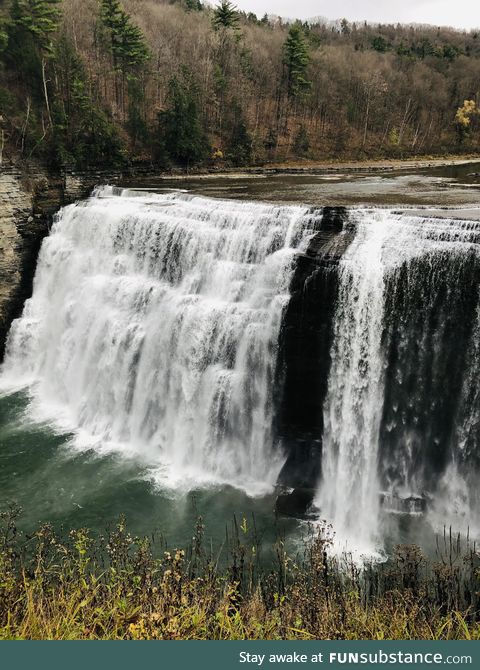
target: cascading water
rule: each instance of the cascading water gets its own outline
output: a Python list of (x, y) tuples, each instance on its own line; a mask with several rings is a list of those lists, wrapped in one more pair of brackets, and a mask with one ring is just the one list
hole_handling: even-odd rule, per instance
[(385, 221), (377, 219), (364, 226), (359, 222), (356, 236), (340, 263), (339, 272), (340, 283), (333, 332), (332, 358), (327, 395), (324, 410), (323, 461), (323, 481), (318, 502), (322, 512), (333, 525), (339, 538), (355, 536), (355, 542), (368, 540), (371, 529), (371, 519), (378, 515), (378, 488), (377, 477), (378, 443), (382, 404), (383, 364), (381, 349), (384, 291), (384, 270), (383, 247), (389, 231)]
[(23, 315), (11, 328), (3, 372), (3, 385), (29, 385), (33, 395), (33, 411), (38, 417), (48, 419), (76, 432), (76, 441), (101, 449), (117, 448), (156, 464), (155, 478), (172, 487), (189, 487), (208, 482), (226, 482), (253, 492), (273, 486), (284, 456), (273, 448), (271, 435), (272, 387), (282, 310), (287, 300), (294, 253), (291, 242), (309, 232), (305, 208), (233, 203), (178, 194), (154, 195), (103, 187), (86, 202), (63, 209), (41, 250), (32, 299), (26, 303)]
[(471, 526), (478, 517), (478, 469), (473, 469), (479, 457), (478, 442), (479, 410), (478, 395), (479, 349), (478, 292), (480, 280), (480, 222), (433, 219), (378, 210), (351, 213), (357, 231), (354, 241), (340, 262), (338, 299), (333, 328), (332, 360), (327, 394), (324, 405), (323, 474), (316, 501), (322, 515), (332, 523), (340, 541), (356, 547), (370, 547), (378, 542), (381, 531), (380, 492), (387, 507), (397, 500), (404, 501), (403, 511), (415, 510), (418, 498), (426, 496), (434, 499), (431, 512), (442, 507), (442, 523), (454, 514), (456, 501), (450, 496), (455, 489), (457, 498), (468, 498), (468, 516)]
[(279, 481), (286, 489), (302, 489), (296, 501), (310, 501), (321, 471), (315, 501), (321, 516), (331, 522), (341, 543), (357, 549), (370, 549), (381, 544), (383, 510), (416, 512), (427, 504), (430, 517), (458, 525), (459, 514), (471, 527), (480, 517), (478, 486), (480, 467), (480, 223), (376, 209), (321, 211), (298, 207), (211, 199), (176, 193), (158, 195), (103, 187), (85, 202), (62, 209), (40, 253), (32, 298), (26, 302), (22, 317), (12, 324), (0, 381), (3, 390), (27, 386), (30, 394), (29, 415), (74, 433), (73, 444), (143, 460), (151, 477), (163, 487), (189, 489), (211, 483), (229, 484), (253, 494), (269, 490)]

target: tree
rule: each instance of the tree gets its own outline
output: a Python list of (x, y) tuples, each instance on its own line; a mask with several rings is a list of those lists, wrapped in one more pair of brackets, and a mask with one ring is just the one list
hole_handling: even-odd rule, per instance
[(232, 107), (229, 132), (226, 155), (229, 160), (236, 166), (242, 166), (250, 164), (252, 159), (252, 139), (247, 129), (240, 105), (235, 101)]
[(34, 36), (36, 42), (43, 51), (47, 52), (51, 52), (53, 48), (52, 43), (52, 35), (57, 29), (61, 11), (59, 7), (60, 0), (19, 0), (20, 15), (18, 21), (22, 25)]
[(198, 91), (193, 78), (187, 68), (183, 67), (179, 75), (175, 75), (169, 80), (167, 100), (167, 108), (159, 114), (161, 143), (168, 155), (174, 162), (187, 166), (200, 162), (205, 159), (209, 151), (209, 145), (200, 121), (197, 104)]
[(456, 112), (455, 119), (459, 141), (462, 142), (468, 134), (472, 126), (472, 122), (476, 116), (480, 116), (480, 107), (478, 107), (475, 100), (469, 99), (465, 99), (463, 106), (459, 107)]
[(344, 35), (349, 35), (351, 31), (349, 24), (346, 18), (343, 18), (341, 21), (340, 25), (341, 27), (341, 33)]
[(185, 6), (187, 11), (203, 11), (204, 8), (202, 3), (201, 0), (185, 0)]
[(124, 157), (123, 147), (113, 122), (91, 97), (83, 64), (71, 42), (63, 35), (56, 46), (55, 57), (55, 73), (58, 86), (53, 107), (54, 130), (51, 151), (51, 161), (61, 165), (72, 163), (81, 168), (91, 165), (107, 164), (112, 165), (122, 164)]
[(107, 33), (108, 37), (108, 48), (111, 53), (114, 73), (121, 73), (122, 85), (120, 90), (116, 78), (115, 83), (117, 105), (121, 104), (125, 109), (124, 92), (127, 78), (136, 77), (140, 66), (147, 62), (150, 57), (150, 52), (143, 34), (139, 27), (132, 22), (129, 16), (123, 9), (119, 0), (101, 0), (100, 20)]
[(284, 54), (283, 59), (283, 63), (286, 69), (286, 76), (287, 92), (289, 97), (298, 97), (310, 90), (312, 83), (306, 79), (306, 73), (310, 60), (308, 47), (302, 30), (300, 25), (297, 23), (291, 26), (286, 40), (283, 49)]
[(228, 0), (221, 0), (220, 4), (215, 8), (213, 18), (213, 25), (216, 30), (230, 28), (234, 29), (238, 26), (239, 18), (237, 8)]
[(47, 76), (47, 66), (54, 53), (53, 34), (57, 29), (61, 11), (59, 6), (60, 0), (13, 0), (10, 11), (9, 48), (7, 53), (10, 59), (10, 63), (15, 71), (21, 71), (23, 75), (32, 85), (33, 91), (40, 91), (44, 99), (49, 125), (52, 126), (49, 85), (50, 83)]
[(112, 55), (114, 65), (114, 69), (119, 69), (123, 74), (145, 63), (150, 58), (150, 53), (144, 36), (140, 28), (133, 23), (128, 15), (122, 8), (119, 0), (101, 0), (101, 21), (109, 33), (110, 41), (109, 47)]
[(0, 55), (7, 48), (8, 42), (8, 20), (2, 8), (0, 6)]
[(295, 136), (294, 141), (293, 147), (294, 153), (298, 156), (305, 157), (308, 153), (310, 148), (310, 144), (308, 135), (305, 126), (302, 124), (299, 128)]
[(387, 51), (390, 47), (390, 46), (383, 36), (380, 35), (375, 37), (372, 40), (372, 46), (374, 50), (383, 53), (387, 52)]

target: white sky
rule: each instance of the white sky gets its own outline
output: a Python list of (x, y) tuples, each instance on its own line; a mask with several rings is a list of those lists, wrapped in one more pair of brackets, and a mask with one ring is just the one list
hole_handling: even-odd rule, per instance
[(349, 20), (391, 23), (424, 23), (470, 29), (480, 27), (480, 2), (476, 0), (392, 0), (241, 0), (235, 0), (234, 4), (244, 11), (253, 11), (260, 17), (265, 13), (279, 15), (284, 17), (305, 19), (320, 16), (330, 19), (339, 19), (344, 17)]

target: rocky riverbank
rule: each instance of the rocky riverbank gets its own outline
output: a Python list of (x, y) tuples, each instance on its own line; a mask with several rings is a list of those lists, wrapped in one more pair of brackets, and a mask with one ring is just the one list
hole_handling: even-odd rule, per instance
[(422, 156), (405, 159), (393, 159), (334, 160), (314, 161), (308, 160), (290, 161), (282, 163), (268, 163), (251, 167), (237, 168), (224, 168), (218, 167), (206, 169), (200, 167), (188, 170), (177, 168), (159, 175), (159, 179), (171, 180), (175, 179), (182, 180), (191, 178), (200, 179), (225, 178), (238, 179), (243, 177), (281, 175), (319, 175), (333, 173), (351, 174), (362, 173), (376, 173), (406, 171), (433, 168), (452, 167), (469, 164), (477, 165), (480, 161), (480, 154), (476, 154), (444, 156)]

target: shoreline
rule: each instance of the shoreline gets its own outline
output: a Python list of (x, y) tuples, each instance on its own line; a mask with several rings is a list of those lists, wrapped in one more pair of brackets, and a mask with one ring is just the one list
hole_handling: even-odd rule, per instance
[(352, 174), (362, 172), (391, 172), (418, 169), (438, 168), (480, 163), (480, 154), (476, 155), (469, 154), (464, 156), (458, 155), (447, 157), (422, 157), (406, 159), (391, 159), (343, 160), (307, 161), (300, 163), (271, 163), (260, 166), (255, 166), (239, 168), (227, 168), (221, 169), (207, 168), (188, 171), (177, 168), (170, 172), (163, 172), (157, 175), (158, 179), (167, 180), (205, 179), (222, 178), (238, 179), (256, 177), (265, 177), (278, 174), (305, 175), (317, 175), (342, 172)]

